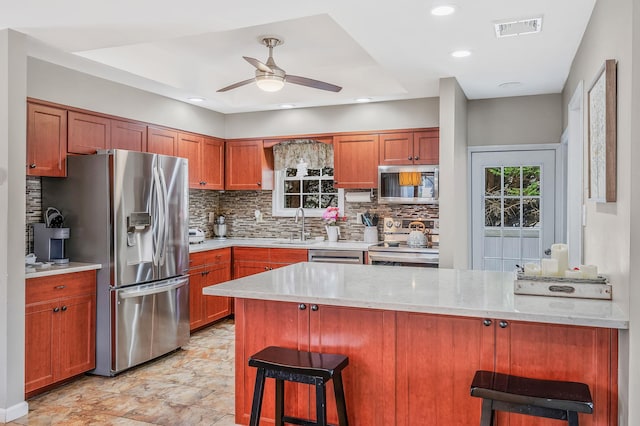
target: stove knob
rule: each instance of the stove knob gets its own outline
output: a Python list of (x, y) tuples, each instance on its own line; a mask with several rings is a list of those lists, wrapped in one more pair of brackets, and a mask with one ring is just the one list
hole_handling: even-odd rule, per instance
[(394, 224), (396, 228), (401, 228), (402, 224), (400, 221), (395, 221)]
[(385, 226), (388, 228), (391, 228), (393, 225), (393, 221), (391, 220), (389, 220), (385, 222)]

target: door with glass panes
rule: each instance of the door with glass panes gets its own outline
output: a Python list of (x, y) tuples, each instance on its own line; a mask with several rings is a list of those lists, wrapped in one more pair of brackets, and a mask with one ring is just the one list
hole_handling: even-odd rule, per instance
[(512, 271), (519, 265), (529, 262), (540, 262), (545, 250), (553, 244), (555, 233), (555, 182), (556, 178), (555, 161), (556, 150), (477, 152), (471, 153), (472, 199), (472, 269), (503, 271)]

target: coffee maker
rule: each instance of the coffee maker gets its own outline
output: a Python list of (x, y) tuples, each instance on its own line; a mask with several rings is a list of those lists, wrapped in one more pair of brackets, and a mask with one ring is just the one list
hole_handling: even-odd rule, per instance
[(70, 229), (61, 227), (59, 228), (53, 228), (47, 227), (45, 223), (33, 223), (34, 237), (34, 252), (39, 262), (52, 262), (56, 264), (68, 264), (69, 260), (67, 256), (65, 247), (66, 241), (70, 236)]

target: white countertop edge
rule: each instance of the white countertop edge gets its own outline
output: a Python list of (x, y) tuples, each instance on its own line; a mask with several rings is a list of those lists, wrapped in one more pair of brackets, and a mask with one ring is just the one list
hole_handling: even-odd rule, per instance
[(189, 244), (189, 252), (193, 253), (230, 247), (253, 247), (276, 248), (307, 249), (341, 250), (360, 251), (368, 251), (369, 247), (375, 244), (358, 241), (341, 241), (335, 242), (311, 240), (309, 243), (291, 242), (287, 239), (269, 238), (228, 238), (224, 240), (214, 239), (208, 239), (201, 243)]
[(44, 269), (37, 269), (36, 272), (31, 272), (25, 273), (25, 279), (58, 275), (71, 273), (80, 272), (91, 270), (97, 270), (102, 268), (101, 264), (84, 263), (76, 262), (71, 262), (67, 265), (62, 266), (52, 265), (51, 267)]

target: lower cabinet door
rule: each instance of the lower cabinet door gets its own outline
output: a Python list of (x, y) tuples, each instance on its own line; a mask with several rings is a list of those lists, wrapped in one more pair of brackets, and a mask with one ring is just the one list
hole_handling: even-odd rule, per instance
[(204, 267), (198, 267), (191, 270), (189, 276), (189, 289), (190, 311), (190, 330), (193, 330), (204, 325), (204, 314), (203, 309), (205, 296), (202, 293), (203, 283), (205, 280), (205, 275)]
[(61, 380), (95, 368), (95, 327), (96, 295), (87, 295), (61, 301), (58, 319), (60, 340), (59, 351), (59, 370), (57, 379)]
[(420, 424), (427, 425), (475, 425), (480, 424), (481, 400), (470, 396), (470, 385), (476, 369), (493, 370), (494, 330), (492, 322), (485, 326), (481, 318), (451, 317), (438, 315), (400, 312), (397, 315), (397, 372), (396, 395), (398, 407), (397, 425), (407, 426)]
[[(231, 298), (222, 296), (203, 296), (204, 302), (205, 323), (210, 323), (227, 316), (231, 314)], [(206, 277), (206, 286), (209, 286), (221, 283), (231, 279), (230, 263), (222, 263), (224, 264), (211, 265), (209, 266)]]
[(53, 354), (54, 348), (53, 344), (54, 338), (54, 306), (48, 303), (36, 305), (29, 305), (26, 307), (25, 320), (25, 394), (48, 385), (54, 382), (54, 358)]

